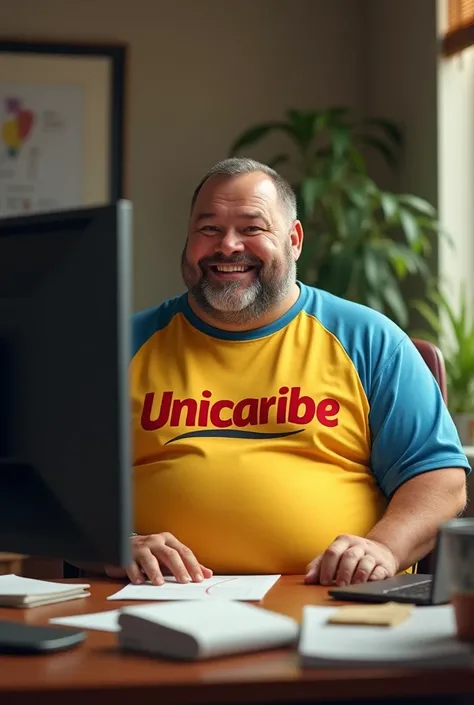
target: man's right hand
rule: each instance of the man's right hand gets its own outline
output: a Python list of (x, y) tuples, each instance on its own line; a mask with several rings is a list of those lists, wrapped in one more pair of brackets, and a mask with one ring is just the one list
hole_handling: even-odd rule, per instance
[(132, 563), (127, 570), (106, 566), (105, 573), (112, 578), (129, 577), (130, 581), (136, 584), (141, 584), (149, 580), (155, 585), (160, 585), (164, 584), (163, 570), (168, 571), (181, 583), (199, 582), (212, 576), (212, 571), (199, 563), (190, 549), (168, 532), (163, 533), (132, 537)]

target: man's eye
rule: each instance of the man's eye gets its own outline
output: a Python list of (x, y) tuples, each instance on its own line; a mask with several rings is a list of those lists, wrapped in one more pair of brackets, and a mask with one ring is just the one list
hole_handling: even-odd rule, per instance
[(253, 233), (257, 233), (262, 231), (262, 228), (259, 226), (249, 226), (244, 230), (247, 232)]
[(219, 231), (218, 227), (209, 225), (210, 226), (205, 226), (200, 229), (200, 233), (201, 232), (205, 234), (213, 234)]

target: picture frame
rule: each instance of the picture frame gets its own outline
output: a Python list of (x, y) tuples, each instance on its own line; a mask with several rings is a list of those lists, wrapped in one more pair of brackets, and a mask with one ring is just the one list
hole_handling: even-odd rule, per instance
[(0, 216), (100, 205), (127, 197), (126, 158), (126, 87), (127, 45), (123, 43), (91, 43), (26, 40), (0, 37)]

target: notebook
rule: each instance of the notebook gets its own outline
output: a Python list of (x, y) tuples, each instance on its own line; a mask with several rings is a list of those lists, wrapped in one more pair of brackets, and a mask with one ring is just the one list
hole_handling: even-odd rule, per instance
[(304, 608), (300, 639), (298, 649), (301, 665), (305, 667), (339, 667), (404, 668), (469, 667), (474, 665), (474, 648), (457, 640), (454, 614), (451, 604), (442, 606), (415, 607), (409, 617), (398, 625), (391, 627), (332, 624), (327, 621), (338, 608), (308, 606)]
[(141, 652), (170, 659), (185, 660), (199, 660), (276, 648), (291, 645), (296, 645), (299, 633), (299, 624), (291, 618), (247, 603), (213, 600), (204, 601), (174, 602), (121, 608), (118, 619), (120, 630), (118, 635), (120, 647), (124, 650)]
[(8, 607), (29, 608), (86, 597), (91, 594), (87, 591), (91, 586), (88, 584), (68, 584), (45, 581), (18, 576), (14, 574), (0, 575), (0, 607)]

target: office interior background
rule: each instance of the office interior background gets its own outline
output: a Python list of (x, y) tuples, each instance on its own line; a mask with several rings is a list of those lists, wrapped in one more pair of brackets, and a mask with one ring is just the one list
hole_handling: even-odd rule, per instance
[[(288, 111), (324, 111), (344, 105), (356, 119), (381, 118), (400, 130), (402, 143), (398, 149), (393, 131), (369, 132), (387, 140), (398, 157), (391, 168), (377, 144), (363, 151), (371, 184), (392, 195), (408, 194), (424, 201), (410, 223), (403, 219), (389, 235), (408, 250), (426, 215), (430, 249), (421, 255), (430, 280), (442, 287), (444, 302), (433, 309), (436, 320), (426, 318), (423, 307), (410, 305), (415, 298), (428, 304), (426, 280), (415, 271), (400, 282), (403, 301), (409, 312), (404, 328), (433, 334), (433, 325), (440, 321), (440, 343), (454, 377), (463, 375), (466, 394), (451, 411), (474, 414), (474, 46), (451, 45), (447, 55), (445, 33), (463, 19), (450, 13), (448, 0), (242, 0), (236, 3), (213, 0), (133, 0), (91, 0), (55, 2), (51, 0), (17, 0), (0, 6), (0, 31), (2, 39), (116, 43), (126, 45), (125, 117), (125, 195), (134, 205), (134, 310), (142, 309), (181, 292), (180, 258), (185, 239), (190, 199), (197, 182), (212, 164), (228, 155), (237, 137), (254, 125), (287, 119)], [(280, 152), (296, 154), (285, 132), (273, 132), (238, 152), (269, 162)], [(458, 323), (466, 305), (464, 337), (449, 323), (448, 306)], [(280, 167), (296, 183), (303, 175), (294, 164)], [(400, 306), (381, 301), (389, 314), (400, 320)], [(393, 264), (400, 277), (410, 266), (409, 253), (406, 260)], [(450, 8), (463, 6), (474, 15), (473, 2), (453, 2)], [(433, 225), (438, 219), (449, 238)]]

